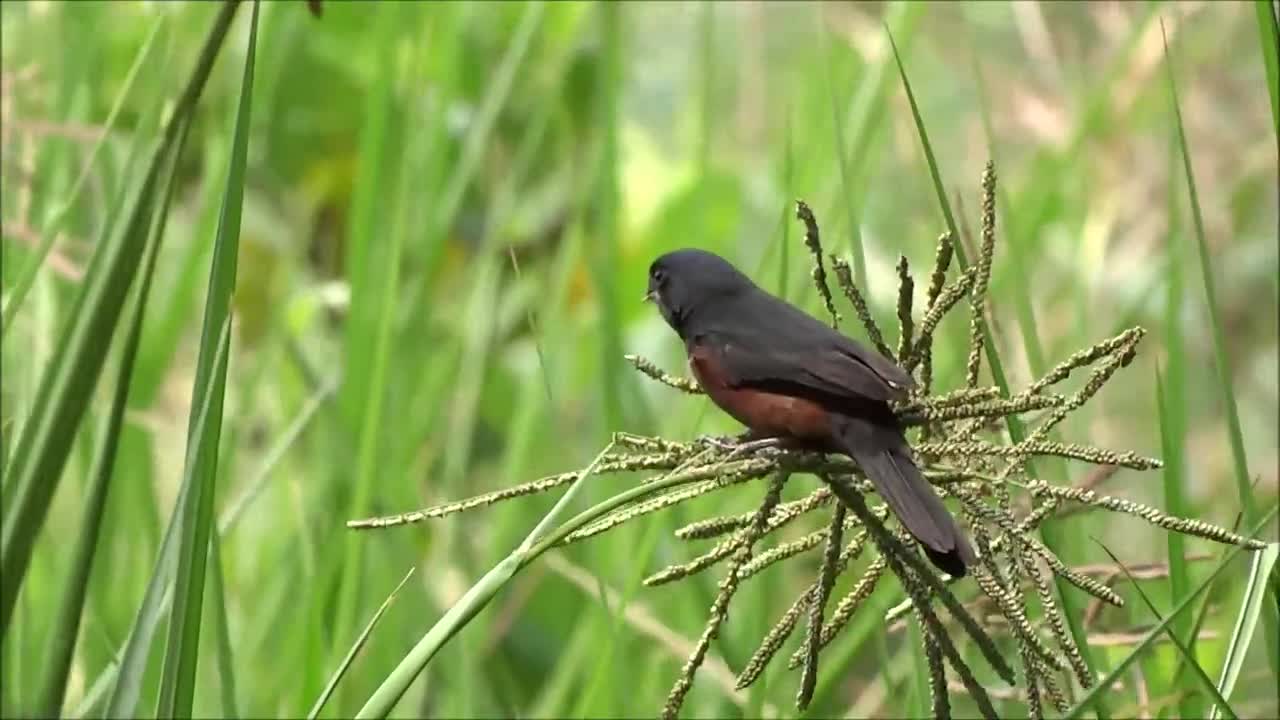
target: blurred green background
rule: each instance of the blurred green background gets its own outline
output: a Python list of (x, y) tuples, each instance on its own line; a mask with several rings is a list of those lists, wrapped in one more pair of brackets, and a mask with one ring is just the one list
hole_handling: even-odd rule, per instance
[[(686, 438), (737, 428), (711, 405), (640, 378), (621, 357), (631, 351), (683, 373), (680, 343), (641, 297), (649, 261), (666, 250), (693, 245), (726, 254), (769, 289), (818, 311), (791, 203), (803, 197), (815, 208), (828, 250), (855, 259), (877, 318), (893, 318), (898, 255), (926, 273), (943, 221), (884, 27), (892, 29), (954, 205), (976, 228), (981, 166), (994, 157), (1001, 179), (999, 237), (990, 304), (998, 346), (1015, 389), (1068, 354), (1137, 323), (1151, 329), (1137, 361), (1062, 427), (1064, 439), (1162, 456), (1155, 370), (1164, 377), (1190, 516), (1230, 527), (1241, 510), (1160, 37), (1162, 17), (1169, 36), (1248, 462), (1260, 507), (1277, 497), (1277, 148), (1255, 6), (1247, 3), (645, 3), (641, 4), (325, 3), (318, 19), (299, 1), (261, 6), (230, 372), (217, 486), (221, 587), (207, 586), (196, 714), (299, 715), (308, 709), (364, 623), (409, 568), (418, 568), (353, 665), (325, 715), (352, 714), (427, 628), (534, 527), (556, 498), (537, 496), (420, 525), (356, 534), (342, 527), (347, 519), (409, 510), (586, 465), (616, 429)], [(171, 108), (218, 7), (214, 3), (3, 2), (3, 276), (6, 294), (82, 170), (148, 34), (160, 27), (65, 226), (4, 338), (0, 425), (6, 451), (20, 432), (97, 235), (138, 170), (134, 142), (155, 137), (155, 113)], [(702, 551), (670, 536), (689, 518), (755, 506), (760, 489), (715, 495), (545, 558), (522, 575), (435, 660), (398, 707), (400, 716), (632, 716), (656, 713), (702, 625), (719, 574), (649, 590), (641, 577)], [(248, 35), (248, 9), (243, 7), (195, 116), (158, 265), (66, 701), (67, 713), (102, 711), (94, 694), (132, 627), (181, 478), (201, 313)], [(3, 650), (3, 711), (30, 709), (81, 512), (93, 444), (111, 389), (99, 387), (45, 524)], [(816, 552), (765, 575), (741, 594), (685, 709), (690, 716), (790, 715), (798, 675), (775, 666), (750, 693), (731, 694), (724, 665), (739, 670), (763, 633), (813, 577)], [(882, 584), (869, 607), (826, 654), (812, 715), (897, 715), (914, 694), (918, 645), (900, 628), (886, 632), (876, 612), (897, 603), (897, 584)], [(1095, 536), (1133, 565), (1166, 560), (1165, 534), (1131, 517), (1091, 513), (1060, 520), (1072, 564), (1106, 563)], [(1169, 678), (1177, 653), (1158, 644), (1111, 694), (1116, 715), (1175, 713), (1183, 682)], [(1248, 567), (1239, 560), (1215, 594), (1198, 652), (1215, 680)], [(1089, 621), (1102, 665), (1124, 655), (1153, 620), (1133, 593), (1131, 605)], [(1275, 681), (1258, 640), (1232, 701), (1243, 716), (1276, 716)], [(966, 325), (953, 317), (937, 345), (939, 389), (962, 383)], [(1105, 492), (1167, 507), (1161, 473), (1118, 472)], [(154, 651), (140, 706), (149, 713), (163, 654)], [(601, 500), (632, 479), (608, 477), (584, 493)], [(1171, 591), (1157, 569), (1146, 590), (1169, 608)], [(1092, 468), (1067, 464), (1061, 480), (1080, 483)], [(1194, 556), (1219, 549), (1188, 540)]]

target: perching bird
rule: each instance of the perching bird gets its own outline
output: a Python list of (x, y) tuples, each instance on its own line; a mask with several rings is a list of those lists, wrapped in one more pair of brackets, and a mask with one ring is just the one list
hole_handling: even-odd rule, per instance
[(762, 290), (726, 260), (708, 251), (685, 249), (663, 255), (651, 264), (646, 299), (655, 301), (666, 321), (684, 341), (691, 370), (704, 391), (720, 408), (748, 427), (749, 438), (777, 437), (820, 450), (846, 454), (858, 464), (896, 516), (922, 546), (933, 564), (953, 576), (960, 577), (976, 559), (968, 540), (914, 462), (902, 428), (888, 403), (905, 396), (915, 383), (909, 374), (888, 358), (867, 349), (790, 304)]

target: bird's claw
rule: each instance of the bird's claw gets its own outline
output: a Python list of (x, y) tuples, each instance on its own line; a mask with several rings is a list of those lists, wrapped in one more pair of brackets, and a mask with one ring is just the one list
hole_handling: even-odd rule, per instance
[(725, 436), (703, 435), (697, 438), (696, 443), (724, 450), (734, 450), (739, 446), (740, 442), (739, 438), (732, 436)]

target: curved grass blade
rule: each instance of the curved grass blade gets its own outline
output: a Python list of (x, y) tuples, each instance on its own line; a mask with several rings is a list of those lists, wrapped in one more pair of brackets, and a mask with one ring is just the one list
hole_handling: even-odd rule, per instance
[[(614, 447), (611, 441), (515, 550), (487, 573), (474, 585), (441, 617), (381, 684), (357, 714), (357, 718), (384, 718), (388, 716), (410, 685), (445, 644), (481, 612), (515, 574), (534, 558), (564, 536), (559, 530), (555, 533), (548, 532), (580, 492), (603, 459)], [(602, 509), (596, 516), (601, 517), (610, 510)]]
[[(1224, 698), (1230, 697), (1241, 671), (1263, 607), (1263, 600), (1267, 590), (1268, 580), (1280, 554), (1280, 543), (1270, 543), (1266, 549), (1253, 555), (1249, 579), (1239, 613), (1229, 643), (1225, 663), (1216, 691)], [(1215, 720), (1218, 716), (1217, 707), (1210, 712), (1210, 719)], [(1221, 700), (1225, 711), (1233, 718), (1229, 707), (1225, 707), (1225, 700)]]
[[(1210, 322), (1215, 368), (1218, 378), (1222, 404), (1226, 418), (1228, 439), (1231, 450), (1235, 483), (1246, 526), (1258, 517), (1258, 507), (1252, 489), (1231, 371), (1232, 365), (1229, 355), (1215, 287), (1214, 272), (1182, 117), (1172, 54), (1162, 19), (1161, 30), (1164, 47), (1166, 75), (1188, 195), (1199, 258), (1202, 280)], [(1263, 614), (1268, 648), (1267, 656), (1274, 676), (1280, 677), (1280, 643), (1275, 640), (1280, 634), (1275, 613), (1269, 611)]]
[[(1176, 270), (1179, 261), (1171, 255), (1170, 288), (1167, 309), (1168, 325), (1167, 338), (1170, 382), (1165, 382), (1158, 362), (1156, 366), (1156, 396), (1161, 442), (1161, 456), (1165, 463), (1163, 478), (1165, 504), (1170, 513), (1188, 517), (1185, 496), (1185, 475), (1183, 468), (1185, 437), (1185, 401), (1182, 397), (1184, 377), (1180, 367), (1181, 336), (1178, 323), (1180, 295), (1175, 295), (1174, 288), (1180, 285), (1180, 271)], [(1180, 533), (1170, 532), (1166, 539), (1170, 597), (1174, 603), (1186, 595), (1190, 587), (1189, 573), (1185, 556), (1185, 537)], [(1192, 634), (1193, 618), (1183, 615), (1173, 621), (1173, 634), (1185, 640), (1188, 645), (1187, 662), (1196, 662), (1196, 636)], [(1204, 713), (1194, 697), (1189, 693), (1178, 703), (1179, 714), (1185, 717), (1198, 717)]]
[[(155, 566), (124, 648), (104, 717), (134, 717), (155, 631), (171, 601), (171, 586), (176, 555), (179, 524), (171, 521), (162, 539)], [(182, 486), (174, 507), (181, 507), (186, 504), (187, 488)]]
[[(1220, 707), (1231, 719), (1235, 720), (1239, 717), (1208, 676), (1192, 654), (1191, 649), (1185, 645), (1171, 626), (1165, 625), (1165, 633), (1203, 686), (1217, 703), (1213, 710), (1215, 714)], [(1154, 604), (1142, 589), (1138, 580), (1109, 548), (1095, 538), (1095, 541), (1121, 570), (1156, 619), (1163, 623), (1164, 618)]]
[(309, 426), (320, 410), (333, 394), (338, 384), (337, 375), (325, 381), (308, 399), (293, 421), (269, 450), (251, 479), (245, 484), (245, 488), (219, 517), (218, 534), (225, 536), (233, 529), (250, 505), (252, 505), (266, 487), (273, 471), (300, 436)]
[[(173, 580), (174, 612), (170, 619), (157, 714), (162, 717), (179, 717), (175, 711), (185, 702), (188, 709), (182, 716), (190, 715), (189, 708), (193, 688), (195, 653), (189, 640), (189, 634), (193, 633), (198, 644), (199, 620), (199, 598), (192, 602), (192, 586), (203, 581), (204, 562), (207, 558), (207, 537), (206, 552), (198, 553), (204, 560), (195, 558), (193, 535), (197, 532), (200, 491), (196, 474), (207, 471), (212, 463), (197, 444), (188, 454), (182, 491), (169, 525), (175, 530), (172, 562), (177, 564)], [(197, 441), (206, 436), (216, 396), (216, 383), (207, 383), (202, 394), (192, 405), (199, 410), (191, 438)], [(231, 321), (228, 316), (215, 340), (214, 373), (225, 375), (230, 344)], [(196, 604), (196, 617), (192, 620), (189, 605)], [(179, 605), (178, 597), (187, 602)]]
[[(885, 28), (909, 103), (913, 118), (947, 228), (954, 238), (961, 238), (917, 103), (891, 31)], [(1096, 665), (1087, 640), (1087, 634), (1081, 622), (1081, 614), (1073, 609), (1074, 599), (1069, 595), (1067, 582), (1056, 575), (1054, 581), (1064, 612), (1070, 634), (1090, 672), (1096, 674)], [(1007, 378), (989, 327), (982, 321), (981, 328), (983, 346), (992, 379), (1005, 397), (1010, 395)], [(1022, 441), (1026, 435), (1025, 428), (1020, 418), (1010, 415), (1004, 419), (1011, 440), (1015, 443)], [(968, 265), (964, 244), (958, 241), (954, 245), (955, 258), (959, 269), (964, 272)], [(1095, 699), (1094, 709), (1102, 720), (1110, 716), (1101, 695), (1091, 694)], [(1026, 466), (1027, 474), (1034, 478), (1037, 474), (1029, 461)], [(1056, 548), (1052, 538), (1045, 536), (1045, 542), (1052, 549)]]
[(60, 715), (94, 557), (99, 543), (99, 533), (112, 476), (146, 309), (160, 244), (163, 238), (176, 180), (176, 171), (190, 126), (185, 121), (170, 160), (168, 180), (143, 260), (143, 274), (130, 312), (128, 332), (122, 349), (113, 399), (92, 467), (89, 490), (85, 500), (84, 513), (69, 575), (45, 656), (45, 671), (38, 707), (42, 716), (53, 717)]
[[(1062, 717), (1067, 720), (1081, 717), (1086, 707), (1093, 703), (1098, 696), (1109, 691), (1118, 678), (1145, 650), (1152, 642), (1164, 632), (1174, 618), (1191, 607), (1195, 598), (1209, 586), (1213, 581), (1245, 547), (1236, 545), (1230, 548), (1208, 576), (1186, 596), (1154, 627), (1134, 646), (1133, 650), (1118, 663), (1083, 697)], [(1276, 515), (1280, 507), (1274, 506), (1247, 532), (1247, 537), (1256, 537)]]
[(155, 21), (126, 76), (122, 87), (104, 123), (101, 134), (94, 143), (80, 173), (62, 205), (55, 210), (50, 220), (42, 230), (41, 242), (20, 272), (15, 282), (9, 289), (9, 297), (3, 308), (0, 324), (0, 338), (7, 333), (50, 252), (59, 233), (65, 225), (78, 201), (97, 160), (98, 155), (110, 136), (126, 99), (130, 94), (141, 68), (150, 55), (161, 28), (166, 23), (166, 16), (162, 15)]
[(411, 567), (399, 583), (391, 592), (373, 615), (344, 658), (308, 714), (308, 720), (313, 720), (318, 717), (339, 682), (345, 674), (359, 651), (364, 645), (377, 623), (415, 571), (415, 567)]
[(34, 542), (43, 524), (75, 436), (104, 364), (103, 348), (114, 331), (144, 251), (160, 168), (183, 122), (193, 110), (203, 90), (236, 8), (236, 2), (228, 2), (217, 17), (193, 72), (149, 164), (149, 168), (139, 188), (126, 205), (128, 221), (119, 225), (110, 242), (100, 244), (95, 251), (50, 365), (42, 377), (33, 410), (6, 468), (5, 506), (0, 536), (0, 637), (7, 635), (18, 592), (25, 576)]
[[(393, 39), (399, 5), (380, 5), (373, 29), (383, 44), (378, 54), (380, 68), (366, 96), (363, 123), (358, 139), (361, 154), (356, 176), (369, 182), (359, 181), (352, 198), (346, 271), (350, 292), (350, 311), (345, 330), (343, 380), (338, 393), (338, 409), (349, 427), (353, 429), (354, 479), (349, 501), (351, 508), (369, 508), (375, 482), (391, 355), (393, 320), (398, 303), (404, 232), (398, 227), (388, 233), (383, 208), (390, 190), (401, 178), (390, 171), (394, 96), (395, 55)], [(328, 651), (328, 664), (339, 661), (345, 640), (354, 635), (359, 619), (361, 593), (366, 581), (364, 544), (349, 536), (343, 539), (340, 565), (334, 570), (338, 575), (336, 620)], [(409, 204), (402, 201), (407, 189), (400, 187), (396, 192), (400, 205), (393, 219), (401, 225)], [(342, 713), (350, 713), (342, 688), (335, 703)], [(314, 697), (315, 689), (303, 688), (303, 699)], [(310, 680), (318, 685), (319, 674)], [(389, 179), (379, 183), (379, 176)]]
[(203, 595), (213, 511), (230, 338), (231, 298), (235, 285), (250, 121), (259, 5), (254, 1), (226, 186), (215, 243), (194, 385), (183, 484), (189, 488), (185, 503), (175, 508), (173, 522), (181, 523), (177, 571), (174, 588), (174, 604), (163, 667), (157, 715), (164, 717), (186, 717), (191, 715), (203, 605)]
[(1230, 443), (1237, 488), (1246, 523), (1253, 522), (1259, 514), (1249, 481), (1249, 475), (1230, 370), (1231, 366), (1227, 351), (1215, 286), (1213, 267), (1181, 113), (1177, 86), (1172, 65), (1172, 56), (1161, 20), (1162, 35), (1164, 39), (1166, 73), (1177, 132), (1178, 144), (1182, 160), (1199, 256), (1202, 279), (1211, 325), (1216, 369), (1218, 374), (1222, 398), (1228, 422), (1228, 439)]
[(104, 701), (119, 668), (119, 655), (116, 656), (99, 675), (85, 693), (81, 701), (67, 717), (78, 718), (103, 717), (102, 713), (98, 712), (98, 705)]
[(209, 561), (212, 565), (211, 574), (212, 587), (210, 595), (206, 599), (214, 616), (214, 627), (221, 707), (221, 717), (233, 719), (240, 717), (237, 707), (236, 692), (235, 668), (227, 613), (221, 555), (221, 536), (216, 530), (210, 533), (209, 552)]
[(1280, 144), (1280, 26), (1272, 0), (1255, 0), (1254, 4), (1259, 29), (1261, 49), (1276, 141)]

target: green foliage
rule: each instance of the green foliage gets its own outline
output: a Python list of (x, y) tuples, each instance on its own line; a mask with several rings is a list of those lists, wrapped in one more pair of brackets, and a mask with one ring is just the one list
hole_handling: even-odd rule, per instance
[[(1252, 4), (954, 4), (924, 12), (913, 2), (878, 5), (325, 3), (318, 19), (301, 2), (261, 4), (249, 115), (240, 122), (251, 15), (219, 4), (2, 3), (0, 463), (3, 473), (0, 713), (129, 716), (154, 713), (163, 686), (173, 713), (300, 716), (345, 669), (320, 716), (351, 716), (390, 678), (427, 630), (544, 519), (554, 500), (538, 496), (411, 528), (356, 534), (344, 522), (505, 488), (588, 462), (617, 430), (681, 439), (736, 429), (721, 412), (636, 377), (621, 356), (636, 352), (677, 373), (679, 345), (639, 296), (648, 262), (661, 251), (693, 244), (718, 251), (820, 317), (792, 213), (796, 197), (808, 199), (881, 326), (894, 316), (899, 254), (917, 271), (916, 305), (923, 308), (943, 197), (953, 208), (958, 252), (971, 261), (980, 254), (962, 219), (982, 161), (998, 159), (1001, 257), (989, 280), (984, 377), (997, 356), (1010, 387), (1022, 387), (1069, 353), (1135, 324), (1153, 329), (1129, 373), (1061, 425), (1063, 439), (1183, 459), (1163, 487), (1126, 470), (1100, 480), (1069, 461), (1037, 460), (1037, 477), (1227, 527), (1251, 496), (1259, 512), (1275, 503), (1276, 127), (1274, 18), (1262, 0)], [(671, 533), (699, 518), (753, 512), (764, 488), (695, 500), (546, 555), (516, 575), (404, 690), (394, 714), (446, 716), (630, 715), (660, 706), (719, 592), (712, 572), (657, 590), (640, 581), (697, 555)], [(1126, 610), (1098, 609), (1074, 586), (1056, 592), (1064, 612), (1090, 639), (1095, 670), (1111, 673), (1151, 622), (1126, 580), (1089, 537), (1113, 547), (1159, 608), (1194, 607), (1164, 617), (1215, 681), (1229, 658), (1240, 671), (1229, 699), (1241, 717), (1276, 715), (1272, 597), (1258, 604), (1255, 643), (1232, 642), (1251, 569), (1233, 561), (1202, 594), (1211, 544), (1187, 538), (1182, 559), (1166, 558), (1164, 532), (1112, 512), (1073, 512), (1045, 520), (1045, 538), (1067, 566), (1131, 602)], [(928, 707), (915, 667), (931, 667), (906, 621), (882, 622), (906, 595), (881, 582), (825, 651), (808, 712), (815, 716), (884, 715), (900, 697)], [(748, 691), (733, 686), (763, 632), (816, 577), (820, 549), (807, 567), (783, 562), (763, 570), (767, 593), (745, 583), (684, 702), (687, 716), (788, 714), (801, 676), (775, 661)], [(1116, 716), (1210, 707), (1200, 679), (1159, 632), (1102, 693)], [(201, 495), (184, 491), (185, 447), (201, 447), (197, 423), (225, 326), (225, 401), (207, 417)], [(969, 326), (944, 319), (929, 368), (939, 389), (966, 384)], [(622, 474), (583, 483), (566, 516), (597, 507), (634, 484)], [(226, 269), (224, 199), (243, 191), (234, 284)], [(349, 661), (357, 636), (408, 567), (419, 568)], [(934, 184), (894, 61), (906, 72), (937, 171)], [(168, 675), (159, 635), (191, 639), (180, 674)], [(809, 515), (779, 531), (792, 543), (828, 528)], [(202, 323), (212, 285), (234, 323)], [(993, 692), (997, 712), (1021, 714), (1025, 698)], [(783, 506), (814, 489), (798, 476), (783, 489)], [(868, 553), (834, 587), (836, 597), (872, 562)], [(202, 505), (205, 532), (173, 520)], [(1159, 19), (1166, 21), (1174, 63), (1161, 56)], [(1156, 362), (1163, 372), (1163, 414), (1152, 391)], [(1165, 69), (1177, 84), (1180, 134)], [(974, 706), (954, 692), (956, 714)]]

